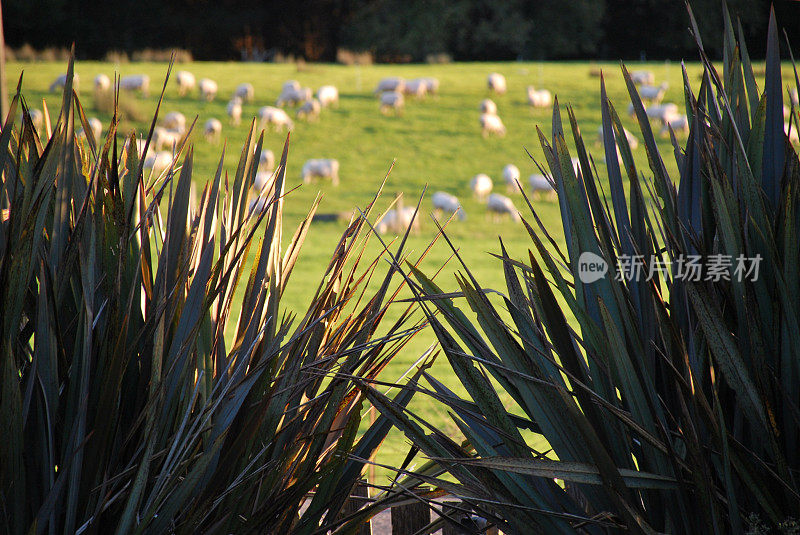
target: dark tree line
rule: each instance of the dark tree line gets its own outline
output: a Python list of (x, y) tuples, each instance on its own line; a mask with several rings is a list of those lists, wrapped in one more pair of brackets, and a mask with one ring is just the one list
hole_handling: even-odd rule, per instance
[[(372, 51), (379, 61), (422, 61), (430, 54), (445, 53), (458, 60), (561, 59), (622, 59), (696, 58), (695, 46), (687, 30), (690, 23), (682, 0), (380, 0), (105, 0), (6, 0), (3, 5), (6, 42), (13, 47), (28, 43), (35, 48), (62, 47), (75, 40), (80, 58), (102, 58), (108, 50), (132, 51), (147, 48), (182, 48), (190, 50), (197, 59), (239, 59), (242, 50), (262, 53), (262, 57), (278, 52), (316, 61), (333, 61), (337, 48)], [(752, 56), (762, 56), (770, 0), (727, 0), (732, 13), (740, 18)], [(721, 40), (721, 0), (691, 0), (691, 4), (702, 31), (706, 47), (717, 54)], [(773, 0), (779, 22), (795, 46), (800, 47), (800, 2), (793, 0)]]

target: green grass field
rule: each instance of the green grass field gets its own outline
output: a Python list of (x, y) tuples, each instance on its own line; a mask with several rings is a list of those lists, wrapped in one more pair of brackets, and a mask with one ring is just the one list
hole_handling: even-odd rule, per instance
[[(538, 171), (525, 150), (544, 163), (535, 126), (550, 136), (551, 109), (530, 109), (525, 100), (526, 85), (549, 89), (563, 105), (572, 105), (601, 177), (605, 173), (600, 147), (595, 144), (600, 118), (599, 98), (600, 78), (589, 76), (592, 69), (603, 68), (608, 91), (627, 128), (637, 134), (640, 130), (624, 112), (629, 101), (618, 64), (558, 63), (476, 63), (441, 65), (368, 66), (306, 65), (300, 70), (292, 64), (194, 63), (175, 67), (218, 81), (219, 95), (213, 103), (200, 102), (195, 94), (179, 99), (174, 79), (168, 84), (161, 115), (174, 110), (199, 119), (195, 134), (195, 179), (199, 185), (212, 178), (224, 146), (207, 142), (201, 135), (202, 125), (211, 116), (223, 121), (223, 138), (227, 144), (225, 169), (232, 174), (251, 119), (261, 106), (274, 104), (284, 80), (293, 79), (315, 90), (323, 84), (337, 85), (341, 96), (338, 109), (324, 109), (318, 123), (297, 122), (291, 137), (286, 185), (299, 187), (286, 200), (285, 231), (289, 236), (320, 190), (324, 196), (320, 212), (337, 212), (366, 207), (393, 161), (395, 162), (381, 201), (385, 207), (397, 192), (404, 192), (406, 205), (416, 201), (427, 184), (429, 194), (440, 189), (459, 196), (468, 215), (466, 222), (454, 221), (448, 233), (472, 271), (486, 288), (504, 288), (501, 264), (487, 253), (498, 252), (500, 235), (513, 257), (526, 258), (531, 243), (522, 225), (507, 221), (496, 223), (486, 217), (484, 207), (471, 198), (468, 184), (472, 176), (483, 171), (495, 180), (495, 191), (506, 192), (500, 174), (504, 164), (513, 163), (520, 167), (525, 184), (528, 175)], [(152, 78), (149, 98), (127, 96), (139, 116), (125, 119), (124, 127), (142, 132), (149, 124), (167, 68), (165, 64), (112, 64), (80, 61), (75, 68), (81, 79), (81, 99), (88, 116), (97, 116), (106, 128), (111, 117), (96, 110), (91, 83), (96, 73), (147, 74)], [(302, 312), (311, 298), (344, 225), (320, 222), (312, 228), (285, 296), (285, 308)], [(409, 98), (402, 116), (383, 116), (372, 91), (379, 79), (386, 76), (418, 77), (435, 76), (441, 81), (440, 95), (417, 101)], [(60, 96), (46, 92), (50, 84), (67, 66), (47, 63), (11, 64), (7, 66), (11, 92), (24, 69), (23, 92), (29, 106), (41, 109), (44, 97), (53, 118), (57, 115)], [(306, 158), (338, 158), (342, 185), (334, 189), (328, 182), (303, 185), (299, 173)], [(629, 64), (629, 69), (651, 69), (658, 82), (670, 83), (665, 101), (684, 107), (680, 63)], [(478, 122), (480, 99), (493, 97), (508, 131), (506, 137), (482, 139)], [(430, 332), (417, 336), (385, 372), (383, 379), (390, 381), (402, 374), (434, 342)], [(245, 105), (241, 126), (229, 126), (224, 108), (236, 85), (248, 81), (255, 86), (255, 103)], [(422, 200), (422, 231), (410, 239), (411, 259), (416, 259), (436, 233), (430, 218), (430, 201)], [(545, 225), (559, 243), (563, 242), (557, 202), (537, 200), (537, 210)], [(419, 399), (411, 405), (418, 414), (456, 433), (443, 412), (427, 400)], [(398, 464), (407, 448), (401, 436), (391, 435), (378, 461)], [(428, 273), (434, 273), (451, 254), (443, 241), (438, 242), (422, 265)], [(486, 89), (486, 74), (495, 71), (506, 75), (509, 92), (503, 96), (491, 96)], [(678, 176), (670, 142), (665, 137), (658, 142), (670, 175)], [(457, 287), (453, 275), (458, 266), (451, 262), (436, 280), (449, 291)], [(286, 133), (267, 132), (264, 144), (279, 156)], [(650, 174), (643, 146), (634, 152), (640, 172)], [(458, 392), (463, 392), (447, 377), (449, 368), (442, 362), (433, 370)], [(699, 86), (699, 65), (687, 65), (692, 85)], [(525, 217), (524, 201), (517, 195), (514, 199)]]

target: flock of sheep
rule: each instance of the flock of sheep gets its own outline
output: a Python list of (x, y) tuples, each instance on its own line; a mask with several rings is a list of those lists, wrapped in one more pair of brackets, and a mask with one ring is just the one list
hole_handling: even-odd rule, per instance
[[(294, 128), (294, 123), (285, 107), (295, 107), (295, 119), (316, 121), (324, 108), (339, 106), (339, 91), (334, 85), (323, 85), (315, 92), (294, 80), (284, 82), (274, 106), (263, 106), (257, 111), (261, 129), (273, 128), (277, 131)], [(686, 114), (681, 114), (676, 104), (662, 102), (668, 87), (666, 83), (656, 85), (652, 71), (633, 71), (631, 75), (650, 119), (660, 124), (662, 136), (670, 130), (688, 132), (689, 124)], [(501, 172), (507, 195), (493, 192), (493, 180), (485, 173), (476, 174), (469, 184), (473, 197), (486, 205), (486, 213), (494, 217), (507, 216), (516, 222), (520, 219), (510, 195), (519, 193), (523, 183), (519, 167), (508, 163)], [(429, 77), (406, 80), (399, 76), (381, 79), (374, 91), (379, 100), (379, 111), (384, 114), (402, 114), (407, 98), (420, 99), (439, 92), (439, 79)], [(145, 168), (159, 175), (172, 164), (174, 149), (187, 133), (187, 118), (179, 111), (171, 111), (163, 115), (161, 122), (154, 130), (152, 141), (154, 151), (145, 158)], [(208, 78), (197, 79), (190, 71), (181, 70), (174, 77), (180, 97), (188, 97), (196, 90), (199, 99), (210, 102), (217, 98), (219, 84)], [(275, 159), (272, 151), (264, 150), (259, 156), (259, 167), (254, 186), (254, 199), (250, 204), (254, 211), (265, 204), (264, 198), (272, 182)], [(339, 161), (328, 158), (316, 158), (305, 161), (300, 174), (306, 184), (314, 178), (327, 179), (336, 187), (339, 183)], [(479, 122), (482, 136), (504, 136), (507, 132), (494, 101), (487, 97), (479, 103)], [(243, 104), (255, 101), (255, 87), (249, 83), (240, 83), (225, 106), (230, 125), (240, 125)], [(380, 232), (401, 231), (412, 221), (413, 207), (401, 207), (386, 213), (376, 226)], [(460, 220), (466, 216), (458, 198), (450, 193), (438, 191), (431, 196), (434, 210), (438, 213), (456, 214)], [(148, 95), (150, 79), (146, 74), (120, 77), (120, 90)], [(550, 91), (527, 86), (526, 91), (527, 102), (532, 108), (552, 107), (553, 99)], [(552, 198), (554, 194), (553, 183), (543, 174), (532, 174), (527, 178), (532, 193)], [(220, 119), (211, 117), (203, 124), (203, 135), (211, 142), (217, 142), (221, 136), (223, 125)], [(504, 75), (494, 72), (487, 76), (487, 90), (500, 96), (507, 92), (508, 86)], [(94, 79), (94, 90), (97, 94), (112, 91), (112, 81), (106, 74), (98, 74)], [(102, 136), (102, 123), (96, 118), (89, 118), (88, 123), (95, 140)], [(63, 74), (50, 85), (50, 92), (63, 88), (67, 77)], [(639, 143), (633, 133), (624, 130), (631, 149), (636, 149)], [(31, 109), (31, 117), (35, 125), (42, 122), (42, 112)], [(73, 85), (77, 89), (79, 85), (79, 76), (75, 73)], [(598, 132), (598, 143), (604, 139), (601, 126)], [(628, 111), (633, 116), (633, 104)], [(144, 144), (139, 143), (140, 155)], [(796, 101), (796, 91), (791, 97)]]

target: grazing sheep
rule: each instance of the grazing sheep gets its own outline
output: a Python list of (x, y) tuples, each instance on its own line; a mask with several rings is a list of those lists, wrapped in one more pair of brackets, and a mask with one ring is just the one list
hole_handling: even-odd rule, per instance
[(196, 84), (196, 80), (194, 75), (190, 72), (182, 70), (176, 73), (176, 81), (178, 88), (178, 93), (180, 97), (184, 97), (189, 92), (195, 88)]
[(550, 91), (543, 89), (537, 90), (532, 86), (527, 86), (527, 103), (533, 107), (548, 107), (552, 105), (553, 100)]
[(556, 192), (553, 186), (545, 176), (541, 174), (533, 174), (529, 176), (529, 182), (532, 192), (532, 196), (538, 193), (551, 198), (555, 197)]
[(260, 152), (258, 168), (261, 171), (272, 171), (274, 167), (275, 161), (275, 157), (273, 151), (267, 149)]
[[(645, 109), (646, 114), (650, 120), (658, 120), (663, 123), (667, 117), (671, 117), (679, 114), (679, 109), (677, 105), (673, 103), (666, 103), (664, 104), (657, 104), (650, 106), (646, 106)], [(632, 102), (628, 107), (628, 111), (629, 115), (634, 116), (635, 112)]]
[(375, 228), (377, 232), (383, 235), (389, 232), (399, 233), (403, 232), (410, 227), (414, 233), (419, 233), (420, 227), (420, 218), (417, 214), (415, 218), (416, 207), (412, 206), (408, 206), (400, 209), (392, 209), (387, 211), (380, 220), (376, 223)]
[(665, 82), (658, 86), (644, 85), (639, 86), (638, 91), (640, 98), (643, 100), (649, 101), (655, 104), (660, 103), (666, 93), (668, 86), (669, 85)]
[(440, 83), (437, 78), (429, 77), (425, 77), (420, 79), (425, 83), (426, 87), (427, 93), (435, 95), (438, 94)]
[(161, 174), (173, 164), (173, 156), (171, 152), (167, 151), (160, 151), (154, 154), (148, 154), (145, 160), (143, 167), (145, 169), (151, 169), (153, 174), (157, 176)]
[(506, 133), (506, 129), (502, 122), (502, 120), (496, 115), (484, 113), (480, 117), (481, 132), (483, 137), (486, 138), (490, 134), (494, 134), (503, 137)]
[[(629, 145), (632, 150), (638, 149), (639, 143), (638, 138), (632, 133), (630, 131), (623, 127), (624, 133)], [(604, 142), (603, 128), (602, 125), (598, 129), (598, 144), (603, 144)]]
[(381, 94), (380, 101), (380, 112), (387, 115), (391, 110), (399, 114), (402, 110), (404, 106), (404, 98), (402, 93), (396, 92), (390, 92), (388, 91)]
[(338, 90), (335, 86), (331, 85), (324, 85), (319, 88), (317, 92), (317, 98), (319, 101), (321, 106), (324, 107), (334, 106), (338, 107), (339, 101), (339, 94)]
[(298, 119), (305, 119), (310, 121), (314, 121), (318, 120), (321, 110), (321, 105), (318, 99), (311, 99), (304, 102), (302, 106), (297, 110), (296, 115)]
[(295, 80), (287, 80), (282, 86), (282, 91), (293, 90), (298, 90), (302, 87), (301, 86), (299, 82)]
[(800, 105), (800, 98), (798, 94), (798, 89), (796, 88), (791, 88), (789, 91), (791, 102), (796, 106)]
[(94, 81), (94, 88), (96, 92), (100, 93), (108, 91), (111, 87), (111, 80), (109, 76), (101, 73), (95, 76)]
[(91, 129), (95, 141), (100, 141), (101, 139), (103, 128), (102, 122), (96, 117), (93, 117), (88, 119), (89, 128)]
[(268, 201), (266, 197), (262, 196), (258, 196), (250, 201), (248, 209), (248, 217), (255, 218), (259, 216), (263, 212), (267, 205)]
[(237, 126), (240, 124), (242, 112), (242, 103), (239, 97), (235, 97), (226, 105), (226, 111), (230, 119), (231, 125)]
[(466, 220), (466, 215), (457, 197), (446, 192), (438, 191), (433, 194), (431, 198), (434, 210), (440, 218), (443, 212), (450, 213), (455, 213), (461, 221)]
[[(145, 149), (145, 139), (135, 139), (135, 145), (137, 150), (137, 154), (140, 159)], [(127, 154), (125, 155), (129, 154), (130, 138), (127, 138), (123, 146), (123, 151)]]
[(398, 77), (388, 77), (380, 80), (374, 92), (376, 94), (381, 94), (387, 92), (392, 92), (403, 93), (405, 86), (405, 79)]
[(131, 75), (120, 78), (120, 89), (126, 91), (134, 92), (137, 91), (141, 92), (142, 96), (147, 97), (149, 94), (149, 87), (150, 79), (148, 75), (144, 74), (138, 75)]
[(638, 70), (630, 73), (631, 79), (634, 84), (639, 85), (653, 85), (655, 82), (655, 76), (652, 71), (644, 70)]
[(234, 92), (233, 98), (234, 100), (238, 98), (241, 102), (252, 102), (254, 99), (254, 86), (249, 83), (243, 83), (239, 84)]
[(310, 159), (305, 162), (302, 169), (301, 174), (303, 182), (308, 184), (313, 177), (322, 178), (330, 178), (333, 186), (339, 186), (339, 164), (338, 160), (332, 159)]
[(265, 129), (269, 125), (274, 125), (276, 131), (282, 131), (284, 126), (288, 128), (290, 131), (294, 128), (294, 124), (284, 110), (270, 106), (265, 106), (260, 109), (258, 113), (260, 120), (260, 128)]
[(787, 121), (784, 126), (784, 131), (789, 137), (790, 142), (796, 143), (800, 143), (800, 137), (798, 134), (798, 130), (796, 125), (790, 125)]
[(493, 193), (489, 195), (487, 203), (487, 213), (492, 214), (495, 221), (499, 220), (502, 216), (507, 215), (515, 222), (519, 222), (521, 218), (516, 208), (510, 198), (504, 196), (496, 193)]
[(204, 78), (199, 81), (199, 85), (200, 99), (208, 102), (212, 102), (215, 98), (218, 91), (218, 87), (217, 83), (213, 80), (206, 78)]
[(28, 112), (32, 123), (37, 132), (42, 128), (44, 116), (43, 117), (43, 112), (37, 109), (29, 109)]
[(258, 192), (262, 192), (267, 186), (271, 187), (273, 180), (273, 173), (266, 171), (258, 171), (255, 177), (253, 185), (254, 190)]
[(154, 150), (159, 151), (169, 147), (170, 149), (179, 145), (183, 135), (179, 132), (174, 130), (169, 130), (160, 126), (153, 129), (152, 143)]
[(502, 175), (506, 185), (508, 193), (517, 193), (521, 191), (521, 185), (519, 182), (521, 175), (519, 168), (513, 164), (507, 164), (502, 171)]
[(486, 174), (480, 173), (473, 177), (470, 183), (470, 188), (473, 192), (473, 196), (477, 198), (480, 202), (484, 202), (486, 198), (491, 192), (493, 187), (493, 183), (490, 177)]
[(208, 142), (218, 142), (221, 135), (222, 129), (222, 122), (215, 118), (210, 118), (205, 122), (204, 129), (204, 136)]
[(167, 113), (163, 118), (162, 121), (163, 126), (167, 129), (182, 133), (186, 131), (186, 117), (182, 113), (175, 111)]
[(420, 79), (414, 79), (406, 82), (403, 92), (406, 95), (414, 96), (416, 98), (422, 98), (426, 95), (427, 91), (427, 85), (424, 80)]
[(674, 113), (665, 117), (662, 128), (659, 135), (666, 136), (669, 134), (670, 127), (676, 134), (681, 133), (688, 135), (690, 127), (688, 116), (685, 114)]
[(300, 88), (288, 87), (284, 83), (284, 87), (276, 102), (276, 106), (283, 107), (286, 103), (293, 107), (309, 100), (313, 97), (313, 91), (309, 88)]
[(495, 103), (490, 99), (483, 99), (480, 104), (479, 109), (481, 113), (493, 115), (497, 115), (497, 107)]
[[(55, 79), (50, 85), (49, 90), (51, 93), (59, 90), (63, 90), (66, 83), (67, 78), (67, 74), (62, 74)], [(75, 92), (78, 92), (79, 84), (79, 75), (76, 73), (74, 73), (73, 78), (73, 88)]]
[(506, 81), (505, 77), (501, 74), (497, 73), (490, 73), (487, 78), (487, 86), (489, 90), (501, 95), (506, 93), (507, 87)]

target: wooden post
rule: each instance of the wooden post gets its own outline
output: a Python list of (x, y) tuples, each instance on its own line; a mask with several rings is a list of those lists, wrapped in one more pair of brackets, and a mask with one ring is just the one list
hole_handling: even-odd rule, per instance
[(5, 121), (9, 109), (8, 92), (5, 65), (5, 44), (2, 17), (2, 1), (0, 1), (0, 120)]
[[(464, 535), (466, 532), (460, 524), (460, 522), (467, 514), (453, 506), (460, 506), (462, 502), (444, 502), (442, 506), (442, 510), (445, 515), (451, 519), (443, 518), (444, 522), (442, 530), (442, 535)], [(452, 519), (458, 523), (449, 520)]]
[(425, 527), (430, 523), (430, 510), (428, 505), (423, 501), (417, 501), (414, 503), (393, 507), (391, 510), (391, 517), (392, 535), (408, 535), (413, 534)]
[[(368, 486), (365, 480), (358, 480), (351, 491), (350, 496), (345, 502), (340, 513), (339, 517), (344, 518), (356, 512), (369, 503), (368, 492)], [(358, 530), (357, 535), (372, 535), (371, 522), (367, 521)]]

